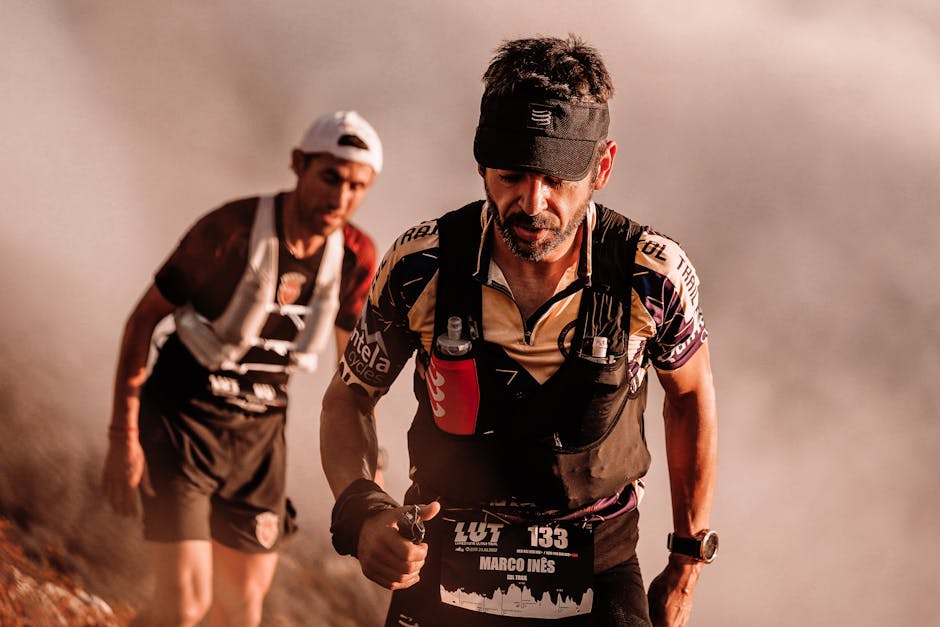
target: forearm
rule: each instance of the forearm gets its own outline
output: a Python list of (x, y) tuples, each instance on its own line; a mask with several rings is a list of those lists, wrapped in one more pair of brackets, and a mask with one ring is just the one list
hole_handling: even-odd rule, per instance
[(147, 376), (147, 366), (151, 339), (158, 323), (173, 310), (173, 305), (164, 299), (155, 286), (151, 285), (130, 315), (124, 327), (115, 375), (111, 425), (112, 431), (131, 433), (136, 433), (138, 425), (139, 401), (140, 393)]
[(364, 478), (371, 480), (375, 475), (378, 453), (378, 442), (374, 416), (374, 401), (346, 386), (336, 373), (333, 378), (324, 396), (320, 425), (320, 444), (322, 465), (333, 494), (337, 496), (355, 480)]
[(672, 499), (674, 530), (682, 536), (691, 537), (709, 527), (711, 510), (717, 475), (717, 415), (713, 387), (709, 384), (698, 389), (671, 397), (667, 395), (664, 408), (665, 430), (665, 441)]
[(132, 317), (125, 326), (115, 375), (111, 427), (116, 429), (137, 430), (140, 391), (146, 378), (146, 367), (149, 348), (149, 336), (143, 338), (143, 331)]

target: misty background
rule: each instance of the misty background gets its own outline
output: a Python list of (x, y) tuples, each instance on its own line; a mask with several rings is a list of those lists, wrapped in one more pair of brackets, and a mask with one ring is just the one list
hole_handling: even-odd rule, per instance
[[(577, 33), (602, 51), (616, 84), (611, 134), (619, 143), (615, 172), (598, 200), (679, 240), (699, 271), (719, 400), (720, 466), (712, 524), (722, 534), (720, 558), (705, 570), (696, 595), (693, 626), (936, 624), (940, 431), (936, 390), (940, 374), (940, 293), (931, 277), (940, 265), (940, 7), (933, 0), (718, 0), (709, 3), (614, 1), (339, 2), (4, 0), (0, 25), (0, 178), (4, 196), (0, 218), (0, 513), (17, 522), (27, 543), (58, 544), (58, 554), (98, 594), (139, 604), (147, 592), (137, 523), (115, 520), (93, 490), (105, 450), (113, 373), (123, 321), (163, 260), (194, 219), (228, 199), (291, 187), (289, 153), (312, 118), (326, 110), (355, 108), (374, 124), (385, 143), (386, 167), (355, 220), (385, 250), (405, 227), (482, 197), (471, 149), (484, 69), (495, 47), (507, 37)], [(302, 533), (287, 550), (271, 596), (276, 607), (337, 605), (340, 616), (351, 595), (380, 607), (386, 596), (366, 581), (311, 602), (311, 569), (357, 581), (358, 565), (326, 550), (330, 497), (317, 455), (319, 402), (330, 372), (295, 379), (289, 425), (289, 493), (300, 508)], [(654, 461), (642, 510), (640, 557), (647, 583), (666, 564), (665, 536), (672, 527), (662, 446), (661, 393), (653, 393), (646, 421)], [(408, 369), (379, 408), (380, 439), (390, 452), (389, 491), (400, 498), (408, 482), (404, 433), (414, 408)]]

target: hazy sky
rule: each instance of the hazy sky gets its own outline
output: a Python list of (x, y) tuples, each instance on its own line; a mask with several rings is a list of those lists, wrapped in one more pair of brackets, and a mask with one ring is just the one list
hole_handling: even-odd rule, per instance
[[(694, 625), (837, 625), (927, 624), (935, 621), (937, 543), (940, 431), (934, 384), (940, 377), (940, 293), (931, 277), (940, 263), (940, 6), (931, 0), (865, 1), (723, 0), (695, 6), (682, 2), (404, 2), (155, 2), (7, 0), (0, 30), (2, 180), (6, 198), (1, 216), (3, 315), (0, 349), (9, 376), (2, 388), (62, 402), (43, 428), (69, 434), (76, 449), (100, 456), (109, 412), (111, 379), (122, 321), (178, 237), (199, 215), (231, 198), (290, 187), (289, 152), (310, 120), (325, 109), (357, 108), (384, 138), (387, 165), (356, 220), (384, 250), (405, 227), (481, 196), (471, 150), (483, 69), (498, 42), (518, 35), (578, 33), (604, 53), (615, 82), (612, 135), (620, 144), (612, 182), (597, 199), (681, 241), (699, 271), (719, 394), (721, 475), (712, 524), (722, 532), (721, 556), (701, 579)], [(315, 452), (319, 396), (329, 373), (297, 380), (290, 424), (292, 489), (315, 533), (325, 514), (323, 481)], [(654, 393), (646, 419), (655, 459), (643, 512), (640, 557), (648, 581), (664, 564), (669, 515), (661, 442), (660, 395)], [(414, 407), (408, 372), (380, 407), (381, 438), (392, 449), (391, 488), (405, 489), (404, 431)]]

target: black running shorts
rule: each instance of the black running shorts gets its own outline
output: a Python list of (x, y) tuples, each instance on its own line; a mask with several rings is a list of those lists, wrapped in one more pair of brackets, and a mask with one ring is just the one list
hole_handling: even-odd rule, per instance
[(176, 542), (184, 540), (214, 540), (228, 547), (247, 553), (265, 553), (277, 550), (282, 538), (294, 529), (294, 511), (285, 495), (286, 462), (284, 429), (286, 416), (281, 412), (256, 417), (230, 413), (224, 416), (203, 411), (194, 402), (170, 409), (161, 405), (145, 386), (140, 409), (140, 437), (146, 460), (150, 490), (142, 490), (145, 539), (158, 542)]

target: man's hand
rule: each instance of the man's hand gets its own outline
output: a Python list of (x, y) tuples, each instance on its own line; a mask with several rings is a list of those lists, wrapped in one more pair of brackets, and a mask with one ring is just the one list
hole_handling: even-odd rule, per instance
[(654, 627), (683, 627), (688, 621), (691, 612), (694, 591), (704, 563), (681, 555), (671, 554), (666, 569), (651, 582), (648, 594), (650, 616)]
[(138, 511), (137, 490), (143, 476), (145, 465), (144, 453), (136, 435), (125, 438), (111, 438), (102, 474), (102, 492), (114, 510), (121, 515), (128, 516), (136, 515)]
[[(393, 590), (408, 588), (419, 581), (419, 572), (424, 565), (428, 550), (427, 543), (415, 544), (399, 534), (397, 523), (402, 514), (408, 511), (413, 511), (414, 506), (406, 506), (382, 511), (368, 518), (363, 524), (360, 534), (358, 548), (358, 556), (363, 574), (368, 578), (381, 586)], [(429, 504), (418, 506), (419, 517), (423, 521), (430, 520), (440, 512), (440, 504), (436, 501)]]

